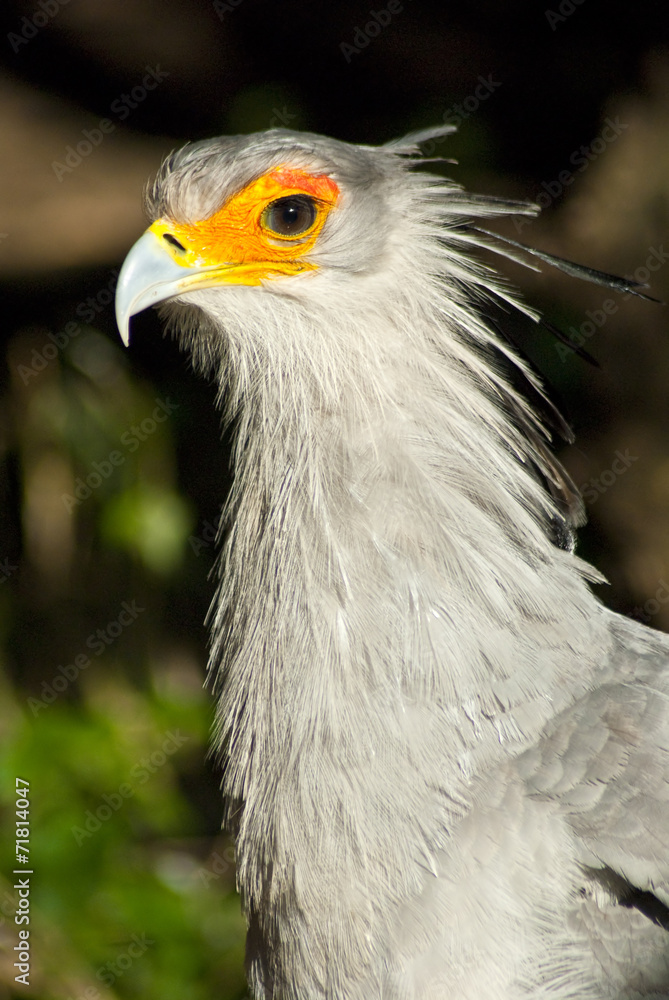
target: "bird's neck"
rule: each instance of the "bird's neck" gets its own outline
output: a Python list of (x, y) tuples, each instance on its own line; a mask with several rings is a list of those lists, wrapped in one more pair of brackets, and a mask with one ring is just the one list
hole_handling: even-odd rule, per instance
[[(272, 730), (332, 734), (354, 703), (374, 711), (386, 697), (402, 712), (407, 701), (434, 699), (453, 710), (478, 703), (482, 712), (498, 715), (496, 685), (539, 690), (537, 677), (522, 677), (522, 652), (529, 632), (551, 647), (563, 633), (565, 617), (570, 618), (575, 637), (587, 633), (593, 601), (583, 581), (584, 564), (552, 542), (549, 525), (555, 509), (538, 477), (531, 472), (531, 449), (494, 397), (501, 382), (493, 367), (459, 340), (445, 335), (435, 348), (436, 314), (412, 317), (412, 345), (389, 314), (382, 346), (365, 342), (354, 326), (339, 363), (318, 356), (317, 344), (289, 369), (266, 360), (272, 379), (246, 376), (243, 383), (235, 460), (235, 484), (229, 506), (231, 526), (225, 553), (214, 659), (223, 661), (227, 683), (223, 704), (235, 726)], [(541, 673), (547, 686), (558, 682), (548, 668)]]
[[(228, 757), (224, 787), (236, 810), (240, 879), (250, 914), (266, 912), (272, 884), (287, 886), (301, 908), (317, 921), (348, 892), (360, 920), (366, 922), (365, 899), (404, 891), (388, 879), (386, 865), (402, 871), (400, 851), (423, 857), (429, 870), (430, 837), (455, 822), (472, 774), (523, 748), (569, 691), (571, 696), (587, 683), (591, 667), (585, 654), (594, 604), (571, 555), (554, 547), (547, 534), (547, 503), (539, 485), (513, 453), (513, 432), (461, 364), (430, 347), (427, 335), (409, 365), (390, 337), (382, 356), (367, 361), (330, 393), (308, 376), (279, 372), (274, 385), (241, 409), (236, 475), (214, 654), (224, 663), (218, 725)], [(573, 647), (565, 656), (565, 629)]]

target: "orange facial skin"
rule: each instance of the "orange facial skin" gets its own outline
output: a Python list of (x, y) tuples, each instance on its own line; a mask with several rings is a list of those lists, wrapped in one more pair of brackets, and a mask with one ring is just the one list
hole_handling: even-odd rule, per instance
[[(337, 204), (339, 193), (338, 185), (327, 175), (315, 175), (300, 169), (281, 166), (253, 181), (233, 197), (216, 213), (207, 219), (189, 224), (182, 224), (163, 218), (154, 222), (150, 228), (176, 262), (187, 268), (216, 268), (216, 276), (222, 282), (257, 285), (265, 278), (294, 274), (315, 268), (316, 264), (305, 261), (304, 257), (314, 246), (329, 213)], [(298, 235), (288, 236), (271, 231), (263, 221), (263, 214), (268, 205), (279, 199), (304, 194), (313, 199), (316, 213), (312, 226)], [(166, 235), (177, 241), (184, 249), (178, 248)]]

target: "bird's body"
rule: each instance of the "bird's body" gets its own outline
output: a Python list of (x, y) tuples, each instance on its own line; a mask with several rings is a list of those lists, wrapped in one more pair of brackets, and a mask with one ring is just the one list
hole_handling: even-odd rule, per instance
[[(227, 506), (221, 582), (211, 613), (214, 673), (228, 823), (236, 838), (238, 881), (249, 926), (247, 968), (254, 997), (271, 1000), (618, 1000), (669, 995), (669, 640), (604, 608), (587, 586), (597, 575), (564, 543), (579, 512), (567, 481), (544, 445), (540, 421), (509, 380), (510, 364), (523, 373), (534, 396), (541, 392), (531, 374), (478, 313), (477, 299), (511, 296), (469, 252), (482, 239), (466, 226), (470, 219), (524, 208), (468, 195), (443, 180), (412, 171), (411, 141), (374, 149), (280, 130), (189, 146), (165, 165), (152, 192), (151, 279), (131, 254), (121, 277), (121, 318), (168, 297), (167, 314), (200, 367), (217, 375), (228, 418), (236, 422), (235, 481)], [(159, 256), (170, 253), (169, 267), (156, 278)]]

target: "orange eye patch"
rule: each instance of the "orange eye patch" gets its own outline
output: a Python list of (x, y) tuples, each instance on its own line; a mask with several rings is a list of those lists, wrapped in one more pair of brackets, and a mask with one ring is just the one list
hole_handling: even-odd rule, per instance
[(243, 283), (257, 284), (265, 277), (282, 274), (293, 274), (316, 267), (302, 259), (314, 246), (329, 213), (336, 206), (340, 191), (334, 180), (325, 174), (314, 175), (304, 170), (281, 166), (253, 181), (228, 201), (219, 211), (209, 218), (192, 224), (183, 224), (161, 219), (149, 227), (160, 239), (174, 260), (185, 267), (201, 267), (245, 265)]

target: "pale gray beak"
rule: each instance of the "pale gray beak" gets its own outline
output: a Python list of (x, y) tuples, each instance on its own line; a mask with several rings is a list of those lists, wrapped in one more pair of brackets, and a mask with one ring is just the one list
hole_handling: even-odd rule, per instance
[(133, 246), (125, 259), (118, 279), (116, 293), (116, 320), (124, 344), (128, 347), (130, 334), (129, 327), (131, 317), (149, 307), (176, 296), (193, 287), (194, 276), (212, 269), (207, 267), (197, 268), (185, 266), (175, 261), (158, 236), (149, 228)]

